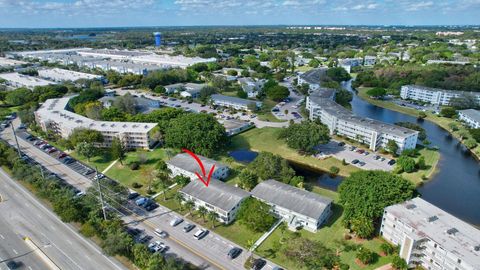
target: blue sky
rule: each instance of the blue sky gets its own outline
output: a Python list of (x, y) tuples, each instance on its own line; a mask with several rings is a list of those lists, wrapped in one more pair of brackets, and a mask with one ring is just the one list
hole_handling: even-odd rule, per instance
[(186, 25), (244, 25), (287, 24), (371, 24), (381, 25), (385, 24), (414, 25), (480, 24), (480, 0), (322, 0), (106, 0), (0, 0), (0, 28), (5, 27), (96, 27), (119, 26), (163, 26)]

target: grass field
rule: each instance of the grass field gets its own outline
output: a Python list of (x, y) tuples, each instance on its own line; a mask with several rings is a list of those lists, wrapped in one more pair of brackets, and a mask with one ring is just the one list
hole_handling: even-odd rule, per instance
[[(436, 167), (440, 158), (440, 153), (436, 150), (429, 149), (425, 148), (424, 148), (419, 151), (420, 155), (424, 157), (425, 159), (425, 163), (427, 168), (424, 170), (419, 170), (415, 172), (411, 173), (402, 173), (401, 175), (405, 178), (411, 181), (415, 184), (417, 185), (422, 182), (422, 179), (429, 179), (433, 176), (436, 171)], [(414, 159), (417, 161), (419, 157), (418, 157)]]
[[(375, 252), (380, 253), (380, 244), (384, 241), (378, 237), (371, 240), (344, 240), (345, 229), (341, 223), (343, 212), (342, 207), (337, 204), (338, 200), (338, 193), (324, 189), (316, 187), (313, 192), (332, 198), (334, 201), (333, 213), (328, 223), (318, 231), (316, 233), (312, 233), (305, 230), (300, 230), (300, 236), (311, 240), (318, 241), (335, 251), (339, 251), (342, 263), (348, 264), (351, 269), (374, 269), (392, 261), (392, 257), (384, 257), (378, 256), (377, 260), (372, 264), (362, 268), (355, 263), (355, 259), (356, 251), (352, 251), (346, 252), (341, 250), (344, 243), (355, 244), (359, 244)], [(293, 235), (288, 229), (282, 234), (282, 230), (278, 227), (256, 251), (259, 254), (289, 269), (293, 269), (304, 270), (286, 257), (281, 252), (275, 249), (281, 239)]]
[(253, 129), (233, 137), (232, 140), (232, 150), (237, 149), (250, 149), (254, 151), (267, 151), (279, 155), (288, 160), (298, 163), (304, 164), (317, 169), (325, 171), (329, 171), (330, 167), (333, 166), (340, 168), (339, 175), (346, 176), (353, 172), (360, 170), (352, 165), (342, 165), (341, 161), (334, 158), (329, 158), (322, 160), (317, 159), (310, 156), (303, 156), (297, 153), (297, 151), (288, 147), (283, 140), (278, 139), (278, 135), (281, 129), (277, 128), (270, 128), (266, 127), (259, 129)]
[(261, 111), (257, 113), (257, 116), (259, 120), (273, 122), (286, 122), (286, 120), (281, 120), (277, 118), (272, 114), (271, 109), (278, 103), (272, 100), (266, 99), (261, 102), (263, 102), (263, 106)]

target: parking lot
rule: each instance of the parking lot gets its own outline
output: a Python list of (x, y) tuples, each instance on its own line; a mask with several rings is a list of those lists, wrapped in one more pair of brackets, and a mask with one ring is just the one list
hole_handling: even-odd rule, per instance
[(340, 160), (345, 159), (346, 162), (353, 165), (366, 170), (377, 170), (390, 171), (394, 169), (394, 165), (389, 165), (388, 163), (391, 159), (378, 154), (367, 149), (354, 148), (350, 145), (347, 144), (343, 145), (339, 145), (340, 142), (333, 140), (327, 144), (316, 147), (320, 153), (316, 156), (320, 158), (328, 156), (332, 156)]

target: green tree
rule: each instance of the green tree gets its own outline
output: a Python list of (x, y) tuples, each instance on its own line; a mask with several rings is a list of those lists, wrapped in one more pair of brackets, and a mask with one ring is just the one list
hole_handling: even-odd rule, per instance
[(195, 207), (195, 203), (191, 200), (187, 200), (184, 205), (185, 205), (185, 207), (191, 216), (193, 210)]
[(423, 170), (427, 168), (424, 156), (420, 156), (416, 164), (416, 166), (419, 170)]
[(73, 145), (78, 145), (78, 144), (83, 142), (90, 143), (100, 143), (104, 141), (103, 135), (98, 131), (90, 129), (80, 128), (75, 128), (71, 134), (70, 133), (69, 139)]
[(125, 158), (125, 149), (122, 143), (117, 137), (113, 138), (111, 145), (111, 152), (113, 159), (118, 159), (123, 166), (123, 161)]
[(454, 131), (458, 131), (458, 125), (455, 123), (452, 122), (448, 124), (448, 128), (449, 127), (451, 131), (456, 132)]
[(386, 148), (386, 150), (394, 155), (398, 152), (399, 148), (398, 144), (393, 140), (389, 140), (387, 143)]
[(34, 98), (32, 91), (26, 88), (18, 88), (18, 89), (11, 91), (8, 92), (5, 97), (5, 101), (9, 104), (13, 106), (16, 106), (24, 104), (29, 102), (33, 100)]
[(353, 98), (353, 94), (349, 91), (342, 88), (341, 89), (337, 89), (335, 95), (335, 102), (336, 102), (341, 105), (348, 108), (350, 106), (350, 102), (351, 102)]
[(97, 101), (93, 101), (85, 104), (85, 116), (92, 119), (99, 120), (100, 120), (102, 116), (101, 113), (103, 106), (101, 102)]
[(203, 221), (204, 222), (205, 222), (205, 218), (208, 213), (208, 211), (204, 206), (200, 206), (197, 211), (198, 211), (199, 215), (202, 217)]
[(344, 208), (344, 217), (343, 222), (346, 227), (350, 228), (353, 220), (359, 218), (364, 217), (370, 220), (375, 224), (382, 215), (385, 207), (405, 201), (412, 198), (416, 194), (414, 185), (406, 179), (388, 172), (380, 171), (360, 171), (353, 173), (348, 177), (343, 180), (338, 189), (340, 198), (340, 202)]
[(420, 111), (417, 118), (419, 119), (423, 119), (427, 117), (427, 114), (425, 112), (421, 111)]
[(133, 239), (126, 233), (120, 230), (106, 234), (107, 236), (102, 243), (102, 247), (106, 254), (110, 256), (119, 255), (126, 256), (130, 254), (131, 248), (134, 244)]
[(196, 152), (194, 153), (207, 156), (211, 156), (216, 151), (218, 151), (224, 148), (229, 140), (226, 134), (225, 129), (212, 115), (206, 114), (185, 114), (171, 120), (168, 128), (165, 132), (165, 144), (167, 147), (178, 148), (185, 148)]
[(340, 67), (332, 67), (327, 70), (327, 76), (331, 78), (333, 80), (338, 82), (347, 81), (352, 78), (351, 77), (350, 75), (344, 68)]
[(290, 94), (290, 92), (287, 87), (279, 85), (274, 86), (269, 88), (267, 88), (266, 93), (267, 97), (275, 101), (281, 101), (288, 97)]
[(183, 187), (190, 183), (190, 178), (182, 175), (179, 175), (175, 176), (173, 180), (174, 180), (175, 183), (182, 187)]
[(251, 171), (255, 171), (256, 174), (261, 180), (276, 179), (280, 180), (285, 183), (289, 183), (291, 179), (295, 176), (295, 172), (289, 165), (287, 161), (280, 156), (273, 154), (269, 152), (260, 152), (259, 155), (246, 167)]
[(443, 107), (440, 112), (440, 113), (443, 117), (452, 118), (455, 116), (456, 116), (456, 110), (454, 108), (450, 107)]
[(405, 260), (397, 255), (398, 256), (394, 256), (392, 260), (392, 267), (397, 270), (406, 270), (408, 269), (408, 265)]
[(184, 200), (184, 198), (182, 194), (183, 193), (177, 192), (173, 195), (173, 199), (180, 205), (180, 210), (184, 209), (183, 208), (183, 204), (182, 204)]
[(244, 225), (250, 230), (257, 232), (264, 232), (268, 230), (275, 222), (276, 218), (270, 213), (270, 206), (263, 202), (252, 197), (249, 197), (243, 201), (237, 214), (237, 219), (240, 223)]
[(355, 232), (358, 237), (363, 238), (368, 238), (372, 236), (375, 231), (375, 229), (372, 220), (367, 218), (368, 217), (360, 216), (362, 217), (355, 218), (351, 220), (351, 224), (350, 225), (351, 229)]
[(87, 161), (90, 162), (90, 158), (94, 157), (97, 153), (97, 149), (92, 143), (84, 142), (80, 142), (82, 143), (78, 143), (76, 147), (76, 150), (80, 155), (85, 157), (86, 159), (87, 157)]
[(248, 190), (246, 191), (251, 191), (258, 183), (258, 176), (253, 172), (247, 169), (243, 169), (239, 175), (239, 184), (241, 188)]
[(339, 168), (335, 166), (331, 166), (329, 171), (330, 171), (331, 174), (335, 175), (339, 173), (340, 171), (340, 169)]
[(401, 155), (397, 160), (396, 167), (396, 169), (399, 173), (402, 172), (410, 173), (415, 171), (416, 167), (416, 164), (414, 159), (405, 155)]
[(376, 87), (371, 89), (370, 89), (366, 92), (370, 97), (377, 98), (383, 98), (386, 94), (387, 93), (385, 89), (384, 88)]
[(215, 222), (218, 218), (218, 214), (215, 211), (211, 210), (213, 211), (209, 211), (207, 215), (208, 220), (211, 222), (211, 227), (212, 229), (215, 228)]
[(395, 249), (393, 246), (388, 243), (385, 242), (380, 245), (380, 250), (387, 255), (392, 255), (394, 253)]
[(321, 144), (325, 144), (330, 141), (329, 130), (325, 125), (316, 122), (308, 121), (304, 121), (300, 123), (296, 123), (289, 126), (280, 133), (280, 137), (286, 140), (288, 146), (294, 149), (298, 150), (302, 152), (311, 154), (315, 152), (315, 147)]
[(356, 255), (356, 258), (360, 260), (361, 262), (365, 264), (369, 264), (373, 262), (375, 258), (375, 253), (374, 253), (368, 249), (363, 247), (361, 247), (358, 251)]
[(114, 100), (113, 105), (116, 108), (123, 112), (130, 114), (136, 114), (137, 112), (137, 104), (138, 106), (136, 99), (129, 93), (126, 94), (118, 97)]
[(318, 241), (314, 241), (303, 237), (293, 237), (288, 240), (282, 251), (283, 255), (288, 259), (296, 263), (300, 268), (305, 269), (335, 269), (335, 266), (340, 263), (340, 259), (338, 255), (332, 250), (328, 248), (322, 243)]
[(472, 149), (476, 147), (477, 145), (477, 143), (475, 139), (470, 138), (468, 139), (463, 142), (466, 147), (470, 149)]

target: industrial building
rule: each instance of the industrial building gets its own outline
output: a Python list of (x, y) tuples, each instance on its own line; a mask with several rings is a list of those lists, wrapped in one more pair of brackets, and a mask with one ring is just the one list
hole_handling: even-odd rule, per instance
[(407, 99), (420, 101), (437, 105), (449, 105), (451, 100), (451, 99), (466, 96), (471, 96), (479, 102), (480, 102), (480, 93), (474, 92), (457, 91), (426, 87), (417, 85), (403, 85), (401, 89), (400, 95), (402, 99)]
[(389, 140), (395, 141), (399, 148), (399, 152), (408, 149), (415, 149), (419, 132), (402, 127), (378, 121), (372, 119), (355, 116), (352, 112), (346, 109), (329, 98), (312, 94), (307, 97), (306, 108), (309, 112), (309, 117), (311, 120), (318, 119), (329, 128), (331, 135), (338, 135), (347, 137), (351, 139), (367, 145), (371, 150), (375, 151), (381, 148), (385, 148)]
[(467, 126), (471, 128), (476, 129), (480, 128), (480, 112), (479, 110), (469, 109), (465, 109), (467, 110), (462, 110), (458, 111), (459, 120), (463, 121)]
[(384, 211), (380, 233), (385, 239), (394, 245), (399, 245), (400, 249), (399, 256), (405, 260), (411, 268), (418, 266), (431, 270), (476, 270), (480, 269), (480, 230), (424, 200), (420, 198), (415, 198), (405, 202), (387, 207)]
[[(193, 158), (189, 154), (185, 153), (180, 153), (175, 156), (166, 162), (169, 170), (171, 171), (171, 177), (182, 175), (190, 178), (192, 181), (198, 179), (196, 172), (202, 173), (199, 166)], [(203, 164), (207, 172), (215, 165), (214, 171), (211, 176), (216, 179), (224, 179), (228, 176), (229, 172), (229, 168), (225, 165), (217, 162), (217, 161), (204, 157), (200, 155), (197, 155)]]
[(204, 207), (209, 211), (213, 211), (218, 214), (218, 220), (223, 223), (228, 224), (234, 221), (237, 212), (240, 207), (240, 204), (251, 195), (249, 193), (241, 189), (225, 183), (216, 179), (211, 179), (208, 187), (205, 185), (198, 179), (193, 180), (187, 185), (179, 191), (182, 194), (185, 201), (193, 201), (195, 204), (195, 208)]
[(15, 73), (0, 73), (0, 79), (1, 79), (5, 80), (4, 84), (12, 88), (16, 88), (25, 87), (31, 89), (32, 89), (37, 86), (45, 86), (53, 84), (55, 84), (55, 82), (47, 80), (42, 79), (34, 76), (24, 75), (19, 73), (13, 72)]
[(302, 228), (315, 233), (328, 219), (332, 212), (331, 208), (332, 200), (323, 196), (294, 187), (271, 179), (259, 183), (251, 192), (252, 196), (266, 203), (272, 207), (270, 211), (277, 216), (285, 220), (291, 230)]
[(68, 138), (74, 130), (79, 128), (96, 130), (103, 134), (104, 142), (97, 145), (100, 147), (110, 147), (113, 139), (118, 138), (124, 144), (125, 148), (130, 149), (140, 148), (147, 149), (153, 146), (156, 142), (152, 137), (153, 129), (158, 125), (153, 123), (120, 122), (100, 121), (93, 120), (68, 110), (68, 103), (71, 97), (64, 97), (66, 98), (47, 99), (35, 113), (35, 117), (36, 121), (43, 131), (52, 131), (64, 138)]
[(21, 61), (16, 60), (7, 58), (0, 57), (0, 68), (12, 68), (21, 66), (27, 64), (27, 62)]
[(39, 77), (41, 77), (48, 80), (59, 82), (71, 81), (74, 82), (81, 79), (92, 80), (96, 80), (103, 81), (104, 77), (100, 75), (97, 75), (86, 73), (63, 69), (57, 68), (53, 68), (51, 69), (39, 69), (38, 71)]
[(250, 110), (249, 107), (253, 104), (258, 108), (262, 107), (262, 102), (245, 99), (234, 97), (217, 94), (213, 94), (212, 96), (211, 94), (211, 100), (214, 105), (223, 107), (227, 107), (232, 108), (238, 110)]
[(15, 58), (22, 57), (28, 59), (34, 59), (67, 65), (75, 64), (81, 67), (98, 68), (105, 70), (114, 70), (123, 73), (128, 73), (145, 74), (150, 71), (154, 70), (170, 68), (185, 68), (197, 63), (201, 63), (216, 62), (215, 58), (186, 57), (181, 55), (173, 56), (164, 54), (160, 55), (149, 51), (129, 50), (103, 49), (77, 48), (75, 49), (45, 50), (41, 51), (13, 52), (6, 55), (10, 58)]

